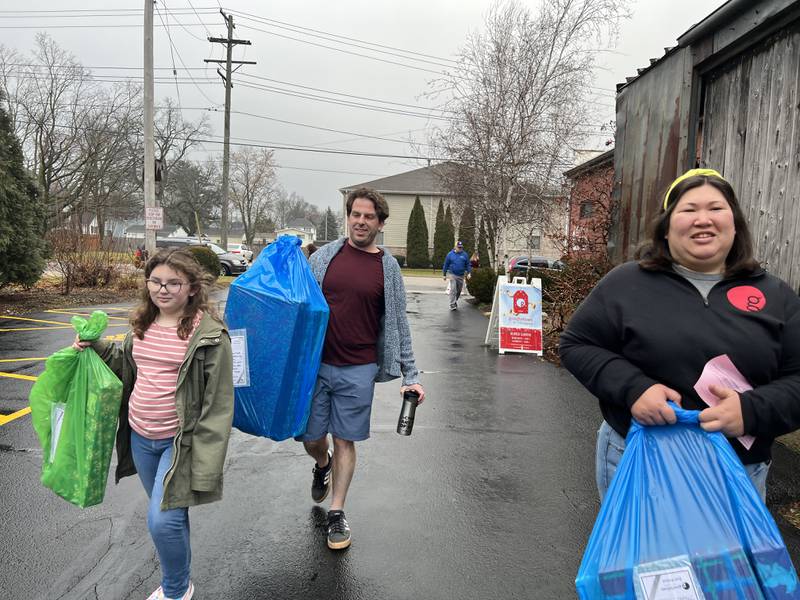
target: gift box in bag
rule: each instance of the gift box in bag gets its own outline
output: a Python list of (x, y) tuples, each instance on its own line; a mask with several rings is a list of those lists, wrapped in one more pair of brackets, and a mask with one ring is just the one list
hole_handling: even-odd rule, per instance
[(699, 427), (699, 411), (686, 411), (674, 405), (678, 421), (675, 425), (644, 427), (634, 421), (627, 437), (625, 451), (600, 509), (576, 578), (577, 595), (584, 600), (660, 599), (693, 600), (783, 600), (800, 598), (797, 575), (776, 524), (736, 454), (722, 433), (707, 433)]
[[(58, 351), (47, 359), (45, 369), (33, 386), (29, 398), (33, 425), (43, 450), (42, 483), (64, 499), (81, 507), (99, 504), (103, 500), (116, 433), (122, 392), (122, 383), (91, 347), (80, 351), (69, 347)], [(92, 341), (98, 339), (107, 326), (108, 316), (100, 311), (95, 311), (88, 320), (75, 316), (70, 319), (81, 340)]]
[(230, 287), (224, 316), (230, 332), (234, 359), (234, 390), (235, 396), (233, 426), (245, 432), (279, 441), (304, 433), (310, 410), (312, 395), (320, 364), (329, 311), (324, 297), (300, 248), (301, 240), (294, 236), (282, 236), (262, 251), (248, 271), (237, 278)]

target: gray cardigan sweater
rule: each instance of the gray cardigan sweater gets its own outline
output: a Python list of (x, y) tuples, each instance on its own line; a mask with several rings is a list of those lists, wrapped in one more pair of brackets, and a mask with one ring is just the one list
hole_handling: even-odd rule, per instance
[[(381, 325), (381, 331), (377, 343), (378, 363), (379, 369), (374, 381), (385, 382), (402, 376), (402, 385), (411, 385), (419, 382), (419, 373), (416, 367), (413, 353), (410, 329), (406, 315), (406, 299), (403, 281), (398, 261), (384, 248), (383, 261), (385, 310)], [(310, 257), (310, 266), (318, 284), (322, 287), (327, 268), (346, 242), (346, 237), (323, 246)]]

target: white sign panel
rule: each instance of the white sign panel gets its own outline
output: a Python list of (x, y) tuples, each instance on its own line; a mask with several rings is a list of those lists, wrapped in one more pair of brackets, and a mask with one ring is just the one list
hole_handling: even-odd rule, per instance
[(233, 383), (234, 387), (249, 387), (250, 383), (249, 374), (249, 365), (247, 347), (247, 336), (246, 329), (236, 329), (229, 332), (231, 343), (233, 359)]
[(543, 350), (542, 329), (542, 300), (541, 283), (539, 279), (532, 279), (529, 285), (525, 285), (524, 279), (513, 283), (498, 282), (498, 288), (496, 292), (496, 300), (498, 312), (499, 342), (499, 351), (502, 353), (508, 351), (541, 354)]
[(145, 207), (145, 226), (146, 230), (159, 230), (163, 228), (163, 207)]

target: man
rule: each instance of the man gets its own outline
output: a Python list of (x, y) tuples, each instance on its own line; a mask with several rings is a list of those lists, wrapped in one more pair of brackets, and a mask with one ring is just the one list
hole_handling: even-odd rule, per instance
[(459, 240), (456, 244), (455, 248), (448, 253), (443, 266), (443, 276), (445, 280), (449, 279), (449, 294), (450, 310), (456, 310), (458, 300), (462, 291), (464, 283), (464, 278), (470, 278), (472, 267), (468, 255), (463, 249), (463, 243)]
[[(351, 531), (344, 513), (344, 504), (356, 463), (355, 442), (368, 439), (374, 384), (402, 377), (401, 395), (407, 388), (416, 391), (423, 402), (425, 396), (415, 364), (406, 312), (405, 291), (399, 265), (389, 252), (378, 247), (375, 240), (389, 214), (387, 202), (376, 190), (360, 188), (348, 194), (346, 202), (348, 236), (322, 247), (310, 257), (310, 265), (330, 308), (330, 316), (323, 349), (322, 362), (316, 384), (306, 433), (296, 439), (303, 441), (307, 453), (315, 459), (311, 492), (314, 502), (323, 502), (332, 486), (332, 499), (328, 514), (327, 543), (330, 549), (345, 549), (351, 544)], [(333, 438), (333, 452), (329, 449), (328, 432)]]

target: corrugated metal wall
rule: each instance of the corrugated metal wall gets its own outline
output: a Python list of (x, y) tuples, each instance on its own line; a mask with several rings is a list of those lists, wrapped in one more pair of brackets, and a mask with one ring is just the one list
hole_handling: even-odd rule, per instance
[(746, 215), (754, 240), (756, 256), (769, 270), (785, 280), (796, 290), (800, 284), (800, 21), (790, 26), (705, 77), (705, 126), (703, 134), (702, 165), (720, 170), (736, 191)]

